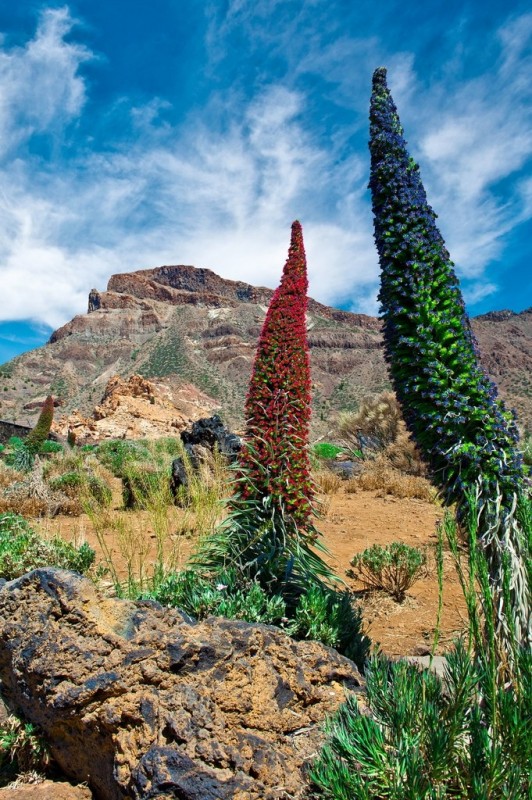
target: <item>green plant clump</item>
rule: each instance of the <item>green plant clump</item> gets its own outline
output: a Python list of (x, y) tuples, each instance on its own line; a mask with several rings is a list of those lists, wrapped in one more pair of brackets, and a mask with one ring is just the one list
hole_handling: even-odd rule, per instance
[(278, 626), (293, 638), (314, 640), (336, 649), (360, 665), (364, 664), (369, 642), (359, 635), (360, 618), (349, 593), (333, 591), (324, 586), (314, 585), (307, 589), (292, 607), (280, 593), (272, 593), (255, 581), (244, 583), (238, 569), (217, 574), (216, 580), (203, 578), (191, 569), (169, 575), (148, 595), (143, 595), (169, 606), (179, 608), (194, 617), (201, 619), (210, 615)]
[(48, 746), (36, 727), (31, 723), (25, 722), (13, 714), (0, 723), (0, 785), (14, 779), (20, 773), (36, 772), (40, 774), (46, 772), (51, 762), (51, 757)]
[(58, 538), (50, 540), (45, 540), (36, 533), (22, 516), (11, 512), (0, 514), (0, 577), (10, 581), (34, 569), (45, 567), (55, 567), (72, 570), (84, 574), (92, 565), (95, 558), (95, 552), (86, 542), (77, 547)]
[[(526, 800), (531, 792), (532, 743), (529, 728), (532, 711), (532, 694), (530, 658), (526, 672), (527, 680), (518, 693), (502, 687), (492, 690), (492, 671), (485, 662), (472, 659), (465, 646), (458, 644), (447, 656), (444, 682), (429, 670), (422, 670), (403, 661), (391, 662), (383, 656), (372, 656), (366, 671), (367, 700), (371, 713), (360, 712), (355, 695), (351, 696), (328, 725), (329, 740), (312, 770), (311, 776), (326, 800), (476, 800), (485, 799)], [(495, 707), (489, 702), (479, 702), (480, 696), (495, 701)]]
[(314, 445), (313, 450), (313, 454), (320, 459), (328, 460), (336, 458), (337, 455), (345, 451), (343, 447), (331, 443), (325, 442), (319, 442)]
[(350, 562), (353, 569), (347, 573), (350, 577), (361, 580), (368, 587), (383, 590), (392, 596), (397, 602), (403, 602), (406, 592), (418, 578), (426, 562), (426, 557), (420, 549), (398, 542), (394, 542), (387, 546), (373, 545), (355, 556)]
[(106, 507), (110, 506), (112, 501), (112, 492), (110, 488), (103, 480), (93, 473), (88, 471), (86, 472), (70, 471), (62, 474), (52, 479), (49, 484), (51, 489), (61, 491), (70, 497), (75, 497), (79, 495), (80, 490), (86, 490), (91, 497), (100, 505)]
[(63, 452), (63, 446), (58, 442), (51, 440), (47, 440), (42, 443), (39, 449), (39, 453), (44, 454), (52, 454), (59, 453)]

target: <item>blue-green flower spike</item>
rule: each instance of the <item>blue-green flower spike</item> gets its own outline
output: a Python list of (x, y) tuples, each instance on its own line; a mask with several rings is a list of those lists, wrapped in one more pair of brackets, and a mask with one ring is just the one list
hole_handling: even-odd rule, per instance
[(518, 436), (514, 415), (505, 409), (496, 388), (479, 365), (478, 352), (451, 259), (435, 222), (436, 215), (428, 203), (417, 163), (408, 154), (397, 110), (386, 83), (386, 69), (380, 68), (374, 72), (370, 114), (371, 188), (375, 235), (381, 269), (381, 288), (379, 297), (384, 325), (385, 351), (394, 387), (408, 426), (448, 504), (456, 502), (459, 520), (465, 522), (470, 510), (470, 498), (474, 494), (478, 517), (478, 536), (488, 560), (500, 641), (506, 648), (511, 641), (530, 642), (530, 589), (527, 578), (527, 546), (515, 510), (524, 489), (522, 462), (516, 447)]

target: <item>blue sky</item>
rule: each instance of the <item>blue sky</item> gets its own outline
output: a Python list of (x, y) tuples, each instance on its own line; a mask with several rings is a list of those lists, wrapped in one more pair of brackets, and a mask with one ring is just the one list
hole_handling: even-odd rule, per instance
[(423, 180), (456, 266), (471, 315), (505, 307), (518, 311), (531, 306), (532, 160), (531, 16), (524, 2), (432, 0), (422, 3), (316, 0), (155, 0), (77, 0), (65, 5), (22, 0), (0, 5), (0, 361), (44, 342), (51, 331), (85, 309), (90, 288), (104, 289), (112, 273), (182, 262), (210, 268), (226, 277), (275, 287), (285, 260), (292, 219), (303, 222), (312, 296), (324, 302), (372, 314), (377, 313), (378, 265), (373, 241), (368, 179), (368, 108), (372, 71), (384, 64), (412, 154), (420, 163)]

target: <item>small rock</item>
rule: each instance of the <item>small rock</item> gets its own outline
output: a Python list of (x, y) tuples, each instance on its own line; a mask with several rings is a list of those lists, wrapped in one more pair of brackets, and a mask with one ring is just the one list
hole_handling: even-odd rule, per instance
[(6, 787), (0, 789), (0, 800), (92, 800), (93, 796), (89, 788), (85, 786), (74, 786), (68, 783), (62, 782), (58, 782), (46, 780), (40, 783), (23, 784), (14, 788)]

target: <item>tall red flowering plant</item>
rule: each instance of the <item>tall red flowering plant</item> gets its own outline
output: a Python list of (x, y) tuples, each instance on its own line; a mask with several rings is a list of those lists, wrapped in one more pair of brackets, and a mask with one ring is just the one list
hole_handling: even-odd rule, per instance
[(313, 486), (311, 480), (308, 448), (311, 396), (309, 353), (306, 328), (307, 294), (308, 285), (306, 261), (301, 224), (296, 220), (292, 225), (290, 248), (280, 284), (272, 298), (261, 333), (245, 406), (246, 422), (246, 443), (241, 459), (241, 465), (247, 475), (241, 483), (241, 499), (259, 499), (268, 497), (283, 507), (285, 513), (290, 515), (301, 531), (307, 527), (312, 513)]

